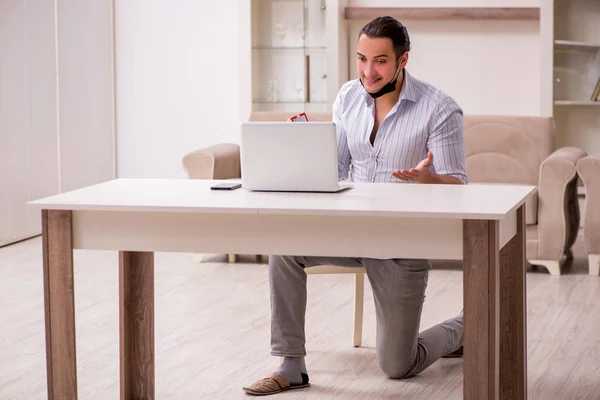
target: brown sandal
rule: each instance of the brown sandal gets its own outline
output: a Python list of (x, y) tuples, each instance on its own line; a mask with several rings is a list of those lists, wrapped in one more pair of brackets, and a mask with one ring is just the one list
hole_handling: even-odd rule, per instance
[(279, 393), (288, 390), (309, 387), (308, 379), (308, 375), (302, 373), (303, 383), (301, 384), (296, 384), (290, 385), (286, 379), (282, 374), (275, 372), (270, 376), (254, 383), (248, 387), (243, 387), (244, 391), (249, 394), (258, 396), (263, 395), (269, 395)]

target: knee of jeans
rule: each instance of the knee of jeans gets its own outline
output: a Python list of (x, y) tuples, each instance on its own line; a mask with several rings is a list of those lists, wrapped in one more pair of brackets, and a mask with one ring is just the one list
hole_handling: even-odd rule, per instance
[(395, 359), (389, 355), (385, 355), (378, 359), (381, 370), (390, 378), (393, 379), (405, 379), (410, 377), (414, 375), (412, 372), (412, 365), (409, 360)]

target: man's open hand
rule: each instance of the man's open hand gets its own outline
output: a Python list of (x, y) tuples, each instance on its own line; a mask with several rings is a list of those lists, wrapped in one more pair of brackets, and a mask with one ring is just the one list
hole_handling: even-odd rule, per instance
[(433, 154), (429, 150), (427, 158), (419, 162), (417, 166), (409, 170), (397, 170), (392, 172), (392, 175), (397, 178), (403, 180), (410, 182), (425, 183), (432, 183), (434, 180), (434, 174), (429, 170), (433, 163)]

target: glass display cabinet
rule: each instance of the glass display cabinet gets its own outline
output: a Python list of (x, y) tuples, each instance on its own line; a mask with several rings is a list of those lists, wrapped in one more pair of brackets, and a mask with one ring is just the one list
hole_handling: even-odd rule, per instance
[(326, 112), (335, 98), (335, 93), (328, 93), (328, 51), (327, 12), (328, 6), (338, 6), (326, 0), (252, 0), (251, 11), (252, 112), (274, 111), (294, 112)]

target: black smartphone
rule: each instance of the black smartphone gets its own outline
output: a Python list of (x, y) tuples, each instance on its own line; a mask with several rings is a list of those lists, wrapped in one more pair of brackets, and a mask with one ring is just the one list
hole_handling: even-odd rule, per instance
[(212, 190), (234, 190), (239, 188), (242, 186), (241, 183), (230, 182), (232, 183), (221, 183), (214, 185), (209, 188)]

